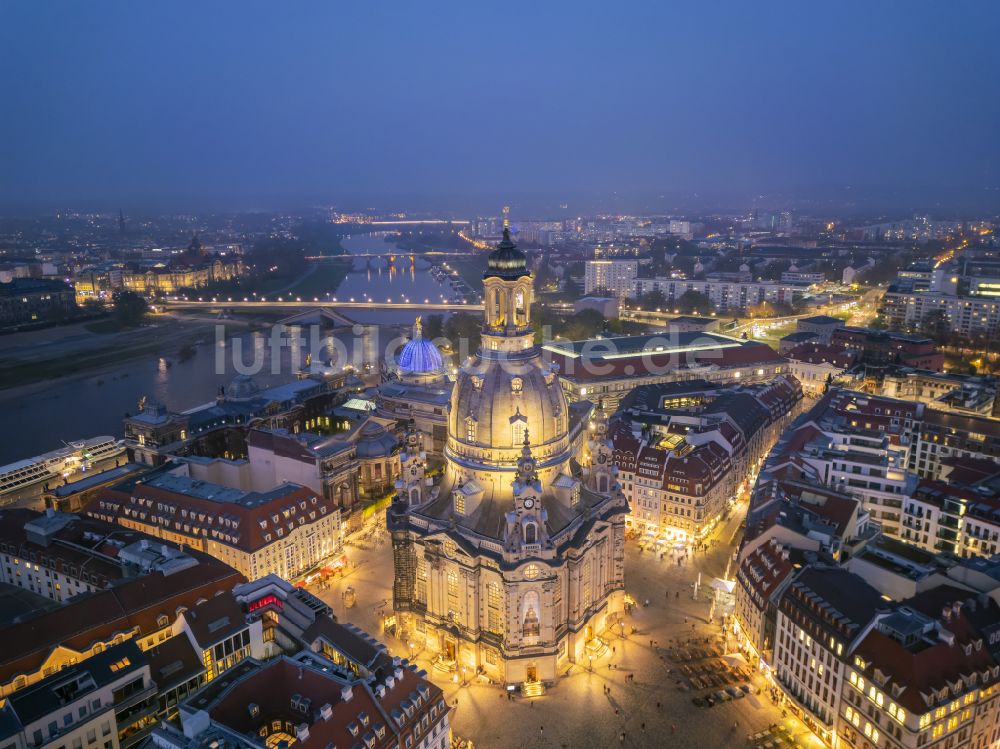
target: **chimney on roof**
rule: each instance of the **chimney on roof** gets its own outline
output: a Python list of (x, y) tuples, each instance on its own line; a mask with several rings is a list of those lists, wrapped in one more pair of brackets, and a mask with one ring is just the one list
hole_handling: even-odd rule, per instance
[(353, 695), (353, 687), (350, 685), (346, 685), (342, 687), (341, 694), (341, 698), (343, 702), (348, 702), (352, 699)]
[(942, 610), (942, 617), (943, 621), (948, 622), (951, 620), (951, 616), (952, 612), (951, 608), (945, 605)]
[(321, 706), (319, 712), (320, 716), (324, 721), (329, 720), (332, 716), (332, 706), (330, 703), (326, 703)]
[(403, 676), (403, 669), (400, 667), (396, 667), (394, 671), (394, 676), (397, 680), (401, 680)]

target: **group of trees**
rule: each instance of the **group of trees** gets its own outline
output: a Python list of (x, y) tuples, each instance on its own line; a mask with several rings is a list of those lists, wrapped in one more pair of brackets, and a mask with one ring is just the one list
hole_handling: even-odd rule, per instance
[(118, 321), (123, 325), (129, 327), (137, 327), (142, 323), (148, 310), (148, 304), (145, 298), (138, 293), (128, 290), (119, 290), (113, 294), (113, 312)]
[(703, 293), (692, 290), (685, 291), (682, 295), (672, 302), (668, 301), (664, 294), (657, 288), (637, 298), (636, 302), (641, 309), (650, 310), (660, 309), (666, 311), (672, 309), (684, 314), (694, 314), (707, 315), (711, 313), (714, 308), (709, 298)]

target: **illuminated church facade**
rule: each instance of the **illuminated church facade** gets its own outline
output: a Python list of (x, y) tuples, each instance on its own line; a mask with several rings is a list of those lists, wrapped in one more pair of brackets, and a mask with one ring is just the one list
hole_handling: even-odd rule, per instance
[(426, 456), (420, 431), (412, 428), (406, 438), (396, 498), (386, 514), (394, 552), (394, 600), (398, 633), (434, 654), (435, 666), (471, 678), (478, 673), (507, 684), (539, 685), (553, 680), (569, 662), (586, 662), (604, 648), (602, 633), (620, 621), (624, 606), (624, 521), (629, 508), (616, 478), (604, 414), (594, 414), (590, 402), (568, 404), (555, 370), (544, 362), (534, 340), (529, 316), (534, 286), (525, 259), (505, 229), (503, 240), (490, 255), (484, 279), (485, 318), (480, 351), (459, 371), (451, 397), (443, 477), (436, 484), (425, 476)]

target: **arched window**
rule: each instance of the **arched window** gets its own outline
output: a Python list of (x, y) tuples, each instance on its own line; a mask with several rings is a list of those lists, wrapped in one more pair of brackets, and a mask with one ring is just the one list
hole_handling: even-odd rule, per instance
[(604, 474), (598, 475), (598, 491), (604, 493), (609, 491), (609, 483), (608, 476)]
[(500, 323), (502, 320), (502, 297), (500, 289), (494, 289), (493, 319), (495, 323)]
[(524, 526), (524, 535), (525, 543), (529, 544), (533, 544), (537, 543), (537, 525), (533, 522), (527, 522)]
[(415, 504), (419, 503), (420, 497), (420, 492), (418, 487), (414, 487), (410, 489), (410, 495), (409, 500), (411, 504)]
[(522, 419), (517, 419), (512, 424), (512, 443), (515, 447), (523, 445), (524, 442), (525, 432), (527, 425), (526, 421)]
[(540, 620), (539, 616), (540, 608), (540, 600), (537, 591), (530, 591), (526, 593), (522, 602), (522, 636), (527, 637), (538, 637), (540, 634)]

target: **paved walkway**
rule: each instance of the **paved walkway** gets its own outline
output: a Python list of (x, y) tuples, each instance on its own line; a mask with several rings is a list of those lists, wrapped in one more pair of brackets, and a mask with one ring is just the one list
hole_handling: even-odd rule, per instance
[[(689, 691), (677, 665), (666, 658), (669, 647), (693, 638), (721, 643), (719, 623), (709, 623), (708, 582), (724, 573), (741, 517), (737, 515), (717, 528), (710, 551), (680, 560), (639, 550), (634, 540), (626, 544), (626, 589), (639, 604), (626, 619), (626, 636), (606, 634), (608, 653), (593, 662), (593, 671), (585, 664), (574, 664), (542, 698), (509, 698), (498, 686), (441, 681), (420, 652), (409, 654), (405, 643), (382, 636), (382, 614), (391, 614), (392, 561), (390, 544), (384, 533), (364, 541), (365, 548), (350, 546), (347, 555), (357, 565), (325, 590), (313, 590), (332, 606), (338, 619), (354, 623), (385, 640), (394, 654), (414, 658), (444, 690), (449, 703), (457, 704), (453, 725), (456, 734), (473, 740), (477, 749), (592, 747), (748, 747), (748, 737), (783, 719), (764, 692), (709, 707), (695, 707), (691, 698), (713, 690)], [(342, 592), (347, 585), (354, 587), (358, 600), (352, 608), (345, 608)], [(704, 593), (694, 601), (691, 588), (700, 570)], [(803, 727), (784, 721), (799, 736)], [(763, 680), (755, 675), (755, 686), (763, 686)]]

